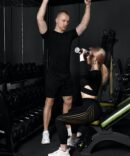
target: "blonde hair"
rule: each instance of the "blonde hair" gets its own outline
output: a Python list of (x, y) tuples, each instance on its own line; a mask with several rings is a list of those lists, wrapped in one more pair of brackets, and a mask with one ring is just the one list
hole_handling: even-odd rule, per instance
[(108, 80), (108, 75), (109, 73), (107, 68), (105, 64), (104, 65), (105, 55), (106, 57), (105, 50), (102, 48), (98, 47), (97, 48), (93, 48), (89, 49), (91, 50), (93, 55), (95, 56), (98, 63), (100, 67), (102, 75), (102, 83), (101, 84), (102, 86), (106, 84)]
[(101, 68), (102, 78), (102, 84), (101, 85), (103, 86), (107, 83), (108, 79), (108, 77), (109, 73), (107, 67), (106, 68), (105, 64), (102, 64)]

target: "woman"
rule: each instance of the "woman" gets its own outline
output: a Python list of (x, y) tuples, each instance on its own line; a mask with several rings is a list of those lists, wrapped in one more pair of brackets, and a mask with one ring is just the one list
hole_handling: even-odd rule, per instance
[(100, 48), (90, 48), (89, 51), (81, 49), (80, 58), (80, 80), (81, 88), (82, 106), (75, 108), (71, 109), (68, 113), (58, 116), (56, 120), (56, 125), (60, 141), (60, 146), (58, 150), (50, 154), (47, 155), (50, 156), (70, 156), (68, 147), (67, 146), (67, 140), (68, 136), (67, 133), (66, 124), (71, 124), (72, 128), (72, 132), (73, 134), (72, 136), (73, 140), (76, 139), (77, 127), (80, 124), (84, 124), (88, 125), (92, 122), (100, 118), (100, 117), (102, 113), (99, 103), (98, 98), (98, 94), (100, 90), (101, 87), (107, 82), (108, 76), (108, 71), (105, 65), (104, 64), (105, 57), (105, 53), (104, 49)]

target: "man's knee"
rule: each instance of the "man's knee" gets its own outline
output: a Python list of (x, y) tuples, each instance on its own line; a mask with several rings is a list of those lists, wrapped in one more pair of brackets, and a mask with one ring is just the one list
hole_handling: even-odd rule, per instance
[(52, 108), (52, 107), (54, 103), (54, 98), (46, 98), (45, 103), (44, 109), (45, 108)]

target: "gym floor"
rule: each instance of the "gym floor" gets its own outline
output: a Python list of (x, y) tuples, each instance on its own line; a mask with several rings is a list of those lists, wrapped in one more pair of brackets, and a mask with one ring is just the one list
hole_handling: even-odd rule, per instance
[[(19, 147), (18, 152), (17, 151), (18, 156), (48, 156), (48, 153), (50, 153), (56, 150), (57, 150), (58, 146), (59, 146), (59, 142), (58, 138), (57, 133), (53, 134), (51, 140), (52, 141), (51, 144), (47, 145), (43, 145), (40, 143), (42, 134), (41, 133), (36, 135), (27, 141), (22, 145)], [(130, 148), (127, 147), (116, 143), (117, 144), (115, 144), (111, 142), (102, 142), (104, 143), (99, 145), (101, 146), (97, 146), (97, 147), (93, 152), (91, 155), (92, 156), (130, 156)], [(116, 124), (115, 130), (117, 130), (124, 133), (129, 135), (130, 137), (130, 122), (126, 122), (122, 121), (123, 122), (117, 125)], [(73, 156), (81, 156), (81, 154), (75, 149), (72, 155)]]

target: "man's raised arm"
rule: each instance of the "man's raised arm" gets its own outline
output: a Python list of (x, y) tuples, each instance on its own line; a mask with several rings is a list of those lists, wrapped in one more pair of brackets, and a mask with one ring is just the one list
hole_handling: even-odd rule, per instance
[(85, 12), (80, 23), (76, 28), (76, 30), (79, 36), (82, 34), (87, 27), (90, 19), (90, 12), (91, 0), (84, 0), (85, 6), (86, 4), (85, 8)]
[(42, 35), (43, 34), (47, 31), (47, 25), (45, 20), (45, 16), (48, 2), (48, 0), (43, 0), (41, 5), (38, 11), (37, 16), (37, 20), (39, 31)]

